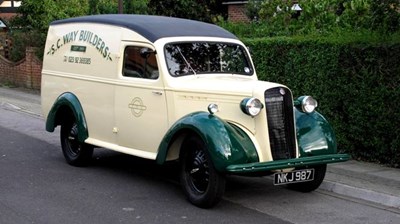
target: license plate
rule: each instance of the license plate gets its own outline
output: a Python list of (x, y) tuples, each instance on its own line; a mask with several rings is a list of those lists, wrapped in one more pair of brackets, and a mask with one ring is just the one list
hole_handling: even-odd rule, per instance
[(301, 170), (297, 170), (289, 172), (285, 172), (277, 173), (274, 174), (274, 185), (278, 185), (296, 183), (310, 181), (314, 180), (314, 169), (305, 169)]

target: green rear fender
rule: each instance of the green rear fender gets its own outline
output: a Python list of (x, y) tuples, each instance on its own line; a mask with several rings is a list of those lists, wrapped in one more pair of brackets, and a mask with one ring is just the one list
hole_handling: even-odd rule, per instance
[(259, 161), (255, 146), (245, 132), (238, 127), (229, 124), (218, 117), (205, 112), (195, 112), (183, 117), (172, 126), (164, 137), (158, 149), (157, 163), (162, 165), (165, 161), (168, 153), (169, 147), (173, 142), (176, 139), (182, 134), (192, 133), (197, 135), (204, 141), (206, 145), (214, 165), (217, 170), (221, 172), (225, 171), (227, 166), (234, 164), (250, 163)]
[(310, 114), (307, 114), (295, 109), (296, 125), (297, 136), (299, 147), (300, 157), (321, 155), (330, 154), (337, 154), (337, 145), (335, 136), (332, 127), (324, 117), (316, 111)]
[(54, 131), (55, 127), (62, 124), (63, 120), (68, 119), (67, 116), (71, 116), (70, 112), (74, 113), (78, 126), (78, 140), (83, 143), (88, 137), (88, 132), (87, 125), (83, 110), (81, 105), (77, 97), (73, 93), (67, 92), (59, 96), (56, 100), (49, 112), (46, 122), (46, 130), (50, 132)]

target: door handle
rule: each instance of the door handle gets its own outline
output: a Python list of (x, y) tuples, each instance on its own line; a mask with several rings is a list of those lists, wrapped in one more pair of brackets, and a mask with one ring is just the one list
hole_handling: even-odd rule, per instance
[(163, 93), (159, 91), (152, 91), (153, 94), (161, 96)]

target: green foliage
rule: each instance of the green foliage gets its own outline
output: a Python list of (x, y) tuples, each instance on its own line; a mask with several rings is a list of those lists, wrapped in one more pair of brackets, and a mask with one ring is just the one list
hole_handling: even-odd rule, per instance
[(148, 6), (149, 0), (124, 0), (124, 13), (127, 14), (148, 14)]
[(290, 1), (274, 0), (270, 0), (266, 1), (263, 1), (260, 6), (259, 14), (259, 18), (269, 23), (285, 23), (285, 25), (290, 21), (292, 10), (291, 11), (292, 2)]
[(19, 16), (15, 18), (12, 22), (12, 27), (23, 27), (30, 28), (43, 31), (47, 30), (49, 24), (54, 20), (84, 15), (88, 12), (88, 6), (87, 1), (73, 0), (60, 0), (56, 1), (50, 0), (23, 0), (21, 5), (18, 9)]
[(373, 29), (378, 30), (382, 32), (387, 32), (392, 33), (398, 31), (400, 28), (400, 1), (396, 0), (381, 0), (379, 1), (372, 1), (371, 6), (373, 10), (372, 12), (371, 23)]
[(43, 44), (45, 41), (46, 36), (47, 32), (38, 32), (34, 30), (17, 30), (9, 34), (9, 38), (13, 41), (10, 53), (10, 60), (15, 62), (19, 61), (25, 57), (25, 52), (27, 47), (36, 47), (37, 51), (36, 50), (36, 55), (39, 59), (43, 57)]
[(43, 50), (48, 27), (51, 22), (55, 20), (72, 17), (84, 15), (88, 12), (88, 5), (86, 1), (74, 0), (60, 0), (56, 1), (50, 0), (23, 0), (19, 9), (18, 7), (19, 16), (15, 17), (11, 22), (11, 30), (10, 37), (12, 41), (11, 56), (11, 60), (18, 61), (24, 58), (26, 46), (39, 47), (37, 55), (41, 59)]
[(88, 14), (92, 15), (101, 14), (113, 14), (118, 13), (118, 0), (88, 0), (89, 7)]
[(29, 27), (34, 29), (45, 30), (49, 23), (55, 19), (56, 15), (56, 7), (53, 1), (49, 0), (42, 0), (38, 5), (38, 2), (33, 0), (28, 0), (22, 2), (18, 10), (21, 15), (17, 17), (10, 23), (15, 27)]
[(246, 14), (250, 20), (255, 21), (257, 21), (259, 18), (259, 12), (262, 2), (263, 1), (257, 0), (250, 0), (246, 6)]
[(367, 36), (355, 36), (351, 34), (342, 33), (342, 36), (318, 37), (304, 37), (257, 39), (246, 39), (245, 43), (252, 49), (252, 55), (259, 79), (282, 83), (292, 88), (294, 96), (307, 95), (312, 95), (320, 102), (319, 110), (334, 127), (339, 145), (339, 150), (353, 154), (353, 158), (382, 163), (396, 167), (400, 166), (400, 113), (397, 104), (400, 100), (400, 58), (400, 39), (393, 39), (387, 38), (387, 41), (378, 40), (378, 36), (371, 38)]
[(379, 1), (373, 0), (316, 0), (298, 1), (302, 10), (300, 14), (296, 14), (292, 9), (292, 1), (272, 0), (250, 0), (247, 6), (247, 10), (249, 18), (257, 18), (255, 23), (257, 24), (248, 29), (256, 28), (256, 37), (263, 37), (283, 35), (287, 36), (295, 35), (324, 34), (334, 32), (338, 30), (358, 31), (363, 30), (376, 31), (386, 33), (392, 33), (400, 31), (400, 2), (397, 0), (383, 0)]
[(225, 14), (224, 8), (222, 4), (222, 0), (166, 0), (162, 1), (156, 0), (149, 0), (149, 9), (153, 14), (167, 16), (183, 18), (192, 19), (208, 22), (218, 21), (222, 18), (219, 16)]
[[(114, 14), (118, 13), (118, 0), (88, 0), (89, 5), (89, 9), (88, 14), (92, 15), (99, 14)], [(149, 0), (123, 0), (123, 13), (126, 14), (146, 14), (148, 13), (148, 9), (147, 5)]]

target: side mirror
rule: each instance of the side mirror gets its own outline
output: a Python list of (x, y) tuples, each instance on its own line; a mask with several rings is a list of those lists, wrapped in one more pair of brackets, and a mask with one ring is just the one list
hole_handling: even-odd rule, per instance
[(157, 53), (153, 50), (145, 47), (146, 48), (141, 48), (140, 50), (140, 54), (142, 58), (148, 58), (151, 53), (155, 53), (153, 54)]

